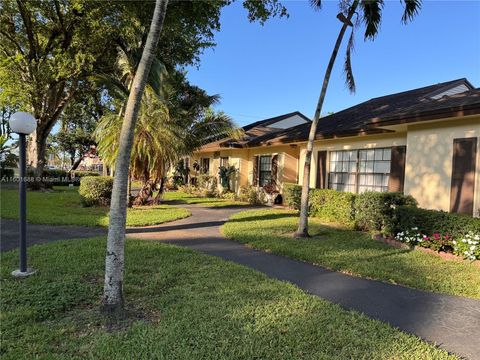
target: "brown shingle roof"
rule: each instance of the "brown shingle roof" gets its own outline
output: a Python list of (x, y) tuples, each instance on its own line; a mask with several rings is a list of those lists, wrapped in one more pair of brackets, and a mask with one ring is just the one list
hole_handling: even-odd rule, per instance
[[(418, 117), (422, 114), (435, 111), (439, 113), (446, 110), (451, 110), (455, 107), (469, 107), (476, 108), (480, 114), (480, 103), (479, 90), (474, 88), (465, 78), (437, 84), (390, 95), (375, 98), (320, 119), (317, 126), (316, 139), (339, 137), (360, 134), (382, 133), (392, 131), (379, 128), (383, 121), (400, 122), (409, 117)], [(279, 143), (287, 143), (307, 140), (310, 129), (310, 124), (304, 124), (274, 134), (261, 137), (250, 143), (251, 146), (256, 145)], [(454, 87), (463, 83), (472, 90), (463, 93), (435, 100), (430, 97), (436, 94), (440, 94), (442, 90)]]
[(243, 127), (244, 133), (241, 139), (226, 138), (205, 145), (198, 151), (205, 151), (214, 150), (218, 148), (240, 148), (248, 146), (250, 143), (255, 141), (259, 138), (276, 134), (285, 130), (280, 128), (271, 127), (270, 125), (275, 124), (275, 123), (291, 117), (297, 115), (301, 117), (310, 123), (312, 121), (298, 111), (258, 121)]

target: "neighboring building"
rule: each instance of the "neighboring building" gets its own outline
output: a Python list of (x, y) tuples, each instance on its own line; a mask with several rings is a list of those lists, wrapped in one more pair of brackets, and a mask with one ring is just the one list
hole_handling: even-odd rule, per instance
[[(311, 187), (333, 189), (358, 193), (369, 190), (378, 191), (398, 191), (413, 195), (421, 207), (470, 214), (479, 215), (480, 203), (480, 89), (475, 89), (465, 78), (372, 99), (319, 120), (314, 149), (310, 182)], [(299, 150), (298, 183), (302, 183), (304, 157), (310, 124), (303, 124), (267, 135), (250, 142), (250, 146), (267, 151), (278, 148), (287, 148), (296, 145)], [(296, 177), (293, 173), (288, 180)]]
[[(272, 136), (302, 124), (309, 124), (310, 120), (298, 111), (256, 122), (243, 127), (244, 135), (239, 139), (227, 138), (207, 144), (197, 151), (188, 159), (191, 178), (195, 179), (198, 175), (203, 174), (218, 176), (219, 166), (235, 166), (237, 173), (231, 183), (232, 190), (237, 191), (243, 185), (264, 186), (268, 184), (274, 185), (281, 192), (284, 182), (297, 182), (299, 151), (299, 147), (293, 144), (273, 146), (253, 145), (254, 143), (261, 142), (264, 137)], [(194, 170), (194, 163), (198, 164), (199, 170)]]

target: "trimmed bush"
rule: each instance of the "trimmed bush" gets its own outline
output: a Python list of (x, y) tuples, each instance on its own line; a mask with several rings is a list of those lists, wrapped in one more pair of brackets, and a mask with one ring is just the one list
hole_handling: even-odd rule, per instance
[(316, 217), (320, 218), (325, 221), (334, 222), (350, 227), (353, 227), (355, 223), (354, 204), (355, 204), (356, 194), (328, 189), (312, 189), (310, 192), (310, 215)]
[(301, 201), (301, 196), (302, 186), (296, 184), (290, 183), (285, 183), (283, 187), (284, 203), (287, 206), (296, 210), (299, 210)]
[(375, 192), (369, 191), (361, 194), (357, 195), (355, 202), (355, 222), (356, 226), (359, 230), (370, 231), (379, 231), (386, 234), (391, 233), (395, 221), (394, 216), (394, 211), (396, 207), (406, 205), (417, 207), (417, 202), (412, 196), (394, 192)]
[(6, 168), (1, 168), (0, 166), (0, 178), (4, 178), (10, 179), (14, 177), (14, 169)]
[(260, 198), (260, 195), (255, 187), (253, 186), (247, 185), (249, 186), (240, 186), (238, 198), (239, 201), (247, 202), (250, 204), (254, 205), (261, 204), (262, 202)]
[(104, 176), (86, 176), (81, 178), (80, 184), (79, 193), (82, 199), (82, 202), (85, 206), (102, 205), (104, 206), (109, 204), (110, 202), (113, 184), (113, 178)]
[(74, 178), (80, 178), (88, 176), (100, 176), (100, 174), (98, 172), (94, 171), (75, 170), (71, 172), (71, 176)]
[[(43, 172), (43, 179), (47, 185), (48, 186), (52, 186), (56, 185), (57, 186), (68, 185), (71, 181), (68, 171), (60, 169), (44, 169)], [(33, 172), (31, 176), (35, 176), (33, 174)]]
[[(310, 207), (309, 212), (311, 216), (314, 216), (330, 222), (336, 222), (353, 228), (354, 222), (354, 203), (356, 195), (352, 193), (344, 192), (328, 189), (311, 189), (309, 195), (309, 201)], [(283, 192), (285, 205), (286, 205), (297, 210), (300, 208), (302, 186), (295, 184), (285, 183)]]
[(401, 206), (395, 209), (393, 228), (392, 227), (391, 236), (409, 229), (418, 228), (418, 231), (427, 234), (439, 233), (446, 234), (453, 238), (458, 239), (471, 232), (476, 234), (480, 234), (480, 218), (476, 218), (466, 215), (450, 213), (442, 211), (422, 209), (410, 206)]
[(44, 177), (59, 178), (69, 177), (68, 171), (60, 169), (44, 169), (43, 171), (43, 175)]

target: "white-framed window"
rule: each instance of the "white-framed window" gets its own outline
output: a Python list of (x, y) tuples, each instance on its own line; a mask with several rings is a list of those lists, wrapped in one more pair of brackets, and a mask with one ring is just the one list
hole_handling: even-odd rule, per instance
[(343, 191), (358, 193), (366, 191), (388, 191), (388, 183), (390, 174), (391, 160), (391, 148), (377, 148), (375, 149), (343, 150), (330, 152), (329, 167), (328, 188)]
[(269, 154), (268, 156), (260, 156), (259, 159), (259, 186), (262, 187), (266, 185), (270, 185), (272, 180), (272, 158)]
[(358, 192), (361, 193), (365, 191), (388, 191), (388, 186), (391, 163), (391, 148), (380, 148), (378, 149), (373, 149), (359, 150), (358, 186)]
[(223, 167), (228, 167), (229, 165), (229, 157), (221, 157), (220, 160), (220, 166)]

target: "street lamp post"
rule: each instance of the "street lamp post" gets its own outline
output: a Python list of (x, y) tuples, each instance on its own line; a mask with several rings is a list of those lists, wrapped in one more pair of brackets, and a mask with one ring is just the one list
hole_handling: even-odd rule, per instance
[(26, 136), (36, 130), (37, 121), (31, 114), (24, 112), (17, 112), (12, 115), (9, 121), (9, 123), (11, 130), (19, 135), (19, 168), (20, 172), (19, 181), (20, 213), (20, 265), (19, 269), (12, 272), (12, 276), (17, 277), (25, 277), (31, 275), (35, 272), (33, 269), (27, 267), (27, 253), (26, 230), (27, 225), (26, 220), (26, 140)]

